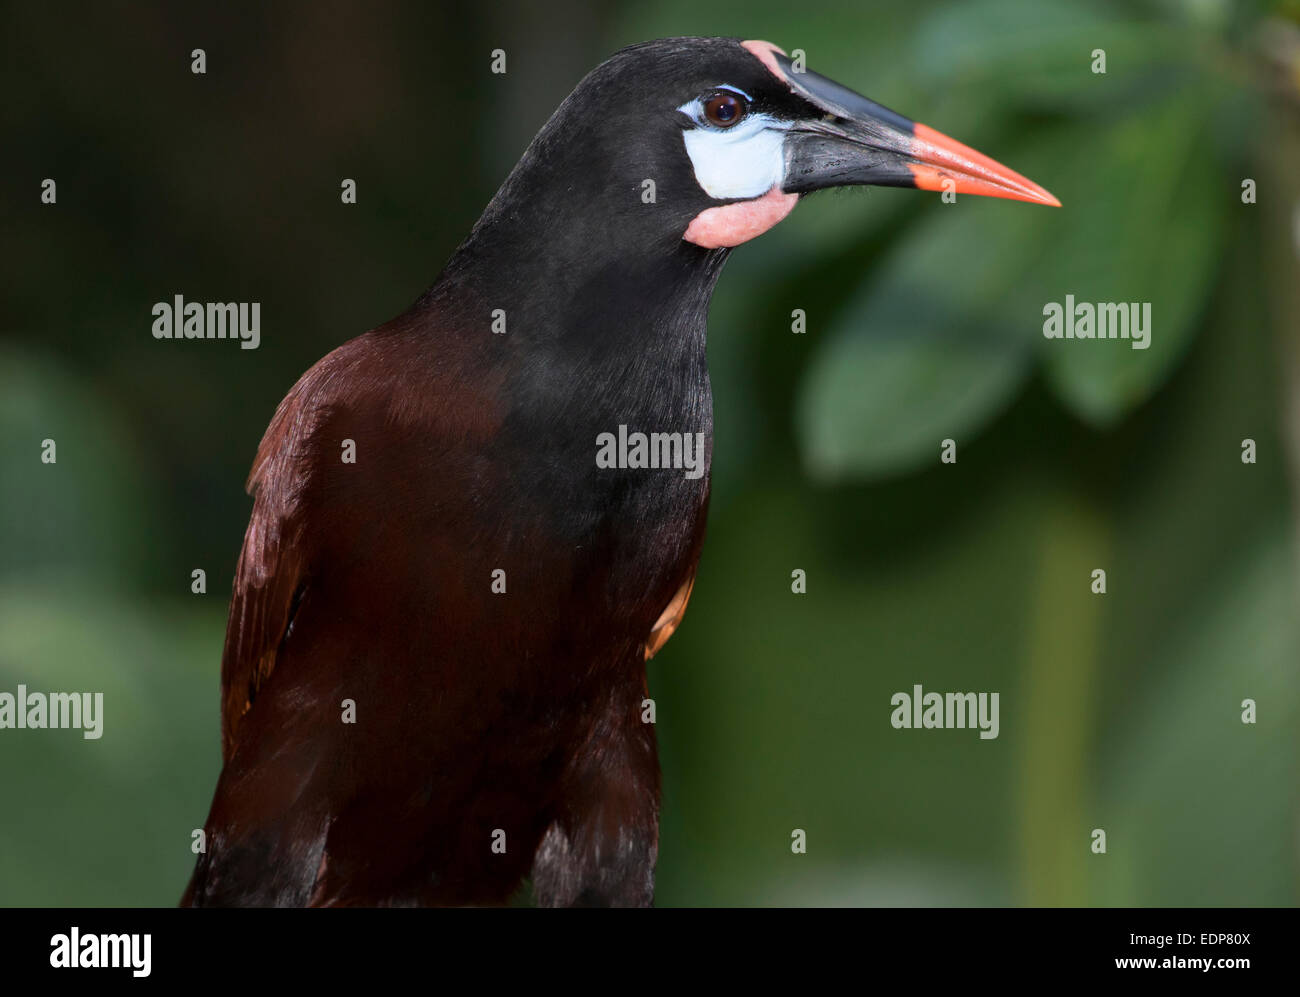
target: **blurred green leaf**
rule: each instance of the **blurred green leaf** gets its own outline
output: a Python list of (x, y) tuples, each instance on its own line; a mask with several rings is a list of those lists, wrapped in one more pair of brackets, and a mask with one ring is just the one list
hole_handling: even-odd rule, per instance
[(1223, 252), (1222, 237), (1226, 207), (1237, 201), (1238, 189), (1221, 177), (1206, 149), (1205, 105), (1186, 94), (1149, 113), (1126, 117), (1075, 154), (1056, 191), (1066, 206), (1052, 231), (1036, 279), (1050, 300), (1063, 304), (1068, 293), (1078, 302), (1151, 303), (1150, 347), (1138, 350), (1125, 340), (1038, 340), (1049, 381), (1063, 402), (1080, 417), (1099, 426), (1109, 425), (1149, 397), (1162, 383), (1190, 344)]
[(827, 362), (818, 365), (805, 390), (801, 429), (808, 444), (809, 471), (825, 480), (850, 472), (865, 476), (910, 469), (927, 460), (936, 461), (944, 438), (961, 439), (981, 426), (1016, 389), (1027, 366), (1025, 352), (1012, 346), (993, 350), (983, 345), (923, 339), (920, 343), (854, 337), (846, 341)]
[[(1003, 111), (1032, 107), (1056, 113), (1103, 104), (1136, 89), (1166, 62), (1186, 61), (1185, 45), (1168, 23), (1136, 20), (1131, 11), (1123, 13), (1103, 5), (1059, 0), (979, 0), (937, 9), (921, 24), (916, 37), (914, 66), (933, 88), (964, 89), (977, 93), (987, 105)], [(1093, 74), (1093, 52), (1099, 48), (1106, 53), (1106, 74)]]
[[(895, 250), (844, 310), (805, 374), (796, 417), (808, 467), (823, 478), (900, 473), (933, 458), (940, 439), (972, 435), (994, 415), (1021, 383), (1035, 352), (1042, 357), (1050, 385), (1066, 407), (1090, 424), (1108, 426), (1159, 388), (1188, 348), (1222, 256), (1225, 214), (1237, 195), (1207, 148), (1216, 92), (1208, 87), (1201, 100), (1183, 95), (1086, 131), (1095, 140), (1081, 149), (1079, 127), (1044, 129), (1013, 160), (1031, 175), (1046, 178), (1065, 205), (1059, 212), (964, 197), (909, 225)], [(1046, 340), (1042, 334), (1045, 304), (1065, 302), (1068, 294), (1077, 302), (1151, 303), (1152, 327), (1149, 348), (1136, 350), (1128, 340)]]
[(957, 204), (944, 205), (911, 226), (902, 244), (838, 318), (809, 367), (801, 385), (796, 418), (808, 467), (820, 477), (871, 476), (905, 470), (937, 459), (942, 438), (967, 439), (1007, 402), (1027, 371), (1030, 360), (1028, 310), (1018, 292), (1019, 278), (1033, 261), (1045, 211), (960, 197)]

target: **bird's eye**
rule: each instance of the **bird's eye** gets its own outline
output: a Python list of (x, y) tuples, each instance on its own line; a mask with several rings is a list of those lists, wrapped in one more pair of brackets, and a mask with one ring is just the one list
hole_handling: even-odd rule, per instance
[(736, 124), (746, 115), (747, 106), (743, 98), (731, 93), (718, 93), (706, 99), (703, 105), (705, 118), (712, 124), (718, 127), (727, 128)]

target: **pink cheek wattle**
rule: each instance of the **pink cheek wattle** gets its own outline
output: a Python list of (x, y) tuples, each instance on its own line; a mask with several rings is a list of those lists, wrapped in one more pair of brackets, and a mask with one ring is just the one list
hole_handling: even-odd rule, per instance
[(692, 220), (683, 236), (685, 240), (706, 249), (734, 247), (767, 231), (787, 216), (798, 201), (798, 194), (781, 192), (779, 185), (775, 185), (765, 194), (757, 199), (705, 209)]

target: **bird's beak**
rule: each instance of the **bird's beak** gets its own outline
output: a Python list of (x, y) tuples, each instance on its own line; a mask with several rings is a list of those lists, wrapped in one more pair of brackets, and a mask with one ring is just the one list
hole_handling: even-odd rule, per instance
[(812, 71), (795, 72), (792, 62), (777, 50), (772, 53), (787, 81), (797, 93), (825, 112), (824, 118), (798, 123), (789, 130), (785, 143), (785, 177), (781, 188), (788, 193), (802, 193), (830, 187), (856, 185), (894, 186), (990, 196), (1060, 206), (1059, 200), (1039, 185), (978, 152), (922, 124), (916, 123)]

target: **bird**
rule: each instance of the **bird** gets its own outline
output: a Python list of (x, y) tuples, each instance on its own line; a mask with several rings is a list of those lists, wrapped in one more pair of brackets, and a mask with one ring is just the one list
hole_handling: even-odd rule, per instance
[[(235, 573), (221, 668), (221, 769), (183, 906), (490, 906), (516, 902), (529, 885), (538, 906), (653, 906), (661, 778), (653, 723), (646, 722), (647, 664), (683, 622), (704, 542), (712, 448), (712, 398), (705, 350), (709, 300), (731, 250), (774, 227), (806, 194), (833, 187), (876, 185), (991, 196), (1053, 206), (1061, 202), (1027, 178), (806, 68), (767, 41), (672, 37), (624, 47), (585, 76), (542, 127), (433, 284), (403, 314), (337, 347), (308, 370), (280, 402), (258, 448), (246, 487), (254, 502)], [(615, 459), (599, 459), (598, 439), (620, 439)]]

